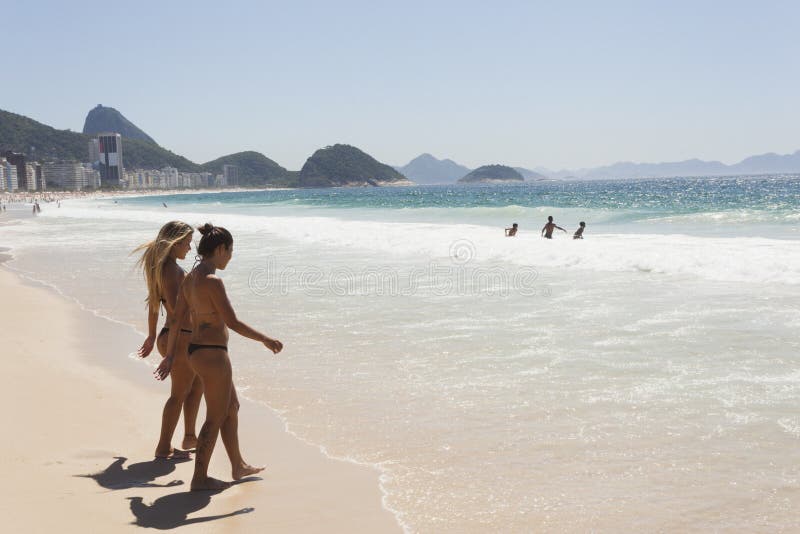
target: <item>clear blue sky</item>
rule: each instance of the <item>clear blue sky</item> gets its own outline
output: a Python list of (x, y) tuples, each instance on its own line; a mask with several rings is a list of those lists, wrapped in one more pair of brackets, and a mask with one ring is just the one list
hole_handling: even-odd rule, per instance
[(503, 2), (369, 1), (310, 2), (226, 1), (46, 2), (1, 0), (4, 22), (0, 31), (4, 69), (0, 107), (63, 129), (81, 130), (86, 113), (97, 104), (114, 107), (166, 147), (199, 163), (239, 150), (257, 150), (290, 169), (297, 169), (316, 148), (339, 142), (356, 145), (387, 164), (404, 164), (424, 151), (474, 167), (490, 163), (561, 168), (596, 166), (623, 160), (658, 162), (698, 157), (732, 163), (757, 152), (790, 153), (800, 148), (800, 2), (682, 1)]

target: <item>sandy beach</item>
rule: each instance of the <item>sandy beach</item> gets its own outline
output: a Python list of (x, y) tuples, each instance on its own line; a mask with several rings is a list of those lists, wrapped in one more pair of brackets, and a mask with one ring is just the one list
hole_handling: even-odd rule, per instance
[[(329, 458), (286, 432), (280, 418), (243, 401), (240, 415), (242, 449), (250, 463), (268, 465), (263, 476), (244, 481), (221, 493), (188, 492), (193, 462), (154, 461), (152, 454), (159, 428), (160, 412), (167, 394), (167, 385), (154, 381), (145, 365), (128, 357), (142, 340), (130, 327), (98, 317), (52, 291), (23, 280), (5, 268), (0, 268), (0, 321), (3, 325), (5, 366), (0, 392), (7, 424), (0, 454), (5, 481), (0, 490), (0, 521), (4, 532), (118, 532), (142, 527), (205, 532), (401, 532), (395, 517), (384, 508), (376, 470)], [(210, 471), (212, 475), (230, 480), (230, 471), (222, 444), (217, 444)]]

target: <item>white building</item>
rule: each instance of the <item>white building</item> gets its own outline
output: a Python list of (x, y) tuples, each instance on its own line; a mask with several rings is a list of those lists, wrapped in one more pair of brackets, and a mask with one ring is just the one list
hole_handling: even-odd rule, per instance
[(34, 165), (30, 163), (25, 164), (26, 169), (27, 181), (27, 187), (29, 191), (36, 191), (36, 169)]
[(92, 164), (82, 164), (85, 186), (94, 189), (99, 189), (102, 183), (101, 175), (99, 170), (94, 167)]
[(239, 185), (239, 167), (234, 165), (223, 165), (223, 173), (224, 177), (225, 185), (230, 186), (235, 186)]
[(177, 168), (167, 166), (161, 169), (161, 173), (163, 174), (163, 178), (167, 188), (177, 188), (180, 186), (179, 175)]
[(187, 173), (187, 175), (190, 179), (193, 188), (206, 188), (214, 185), (214, 177), (212, 173), (206, 172), (199, 173)]
[(17, 171), (16, 166), (11, 164), (4, 158), (0, 158), (0, 165), (2, 165), (4, 169), (4, 189), (9, 192), (17, 191), (18, 187)]
[(69, 190), (78, 191), (85, 189), (87, 185), (87, 174), (82, 164), (73, 162), (68, 162), (64, 163), (46, 163), (42, 165), (42, 171), (45, 181), (49, 182), (57, 187)]
[(124, 171), (121, 182), (122, 186), (129, 189), (173, 189), (177, 188), (194, 189), (213, 187), (225, 182), (223, 174), (216, 176), (209, 172), (189, 173), (181, 172), (173, 167), (165, 167), (159, 170), (138, 169)]
[(89, 162), (93, 164), (97, 163), (98, 164), (100, 163), (100, 159), (99, 140), (96, 138), (88, 141), (89, 155)]
[(34, 163), (35, 172), (36, 188), (41, 191), (47, 191), (46, 182), (43, 172), (41, 163), (36, 162), (38, 163)]

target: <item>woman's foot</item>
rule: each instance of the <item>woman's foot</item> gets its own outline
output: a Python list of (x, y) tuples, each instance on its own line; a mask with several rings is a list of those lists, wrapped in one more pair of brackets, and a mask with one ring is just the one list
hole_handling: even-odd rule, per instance
[(243, 478), (261, 472), (266, 468), (264, 466), (260, 467), (255, 467), (244, 463), (240, 466), (232, 468), (232, 478), (235, 480), (239, 480)]
[(198, 440), (197, 436), (191, 435), (187, 435), (183, 438), (182, 447), (183, 449), (190, 450), (196, 449)]
[(230, 483), (209, 477), (204, 478), (206, 479), (197, 480), (193, 479), (191, 483), (190, 491), (217, 490), (223, 490), (230, 487)]
[(181, 459), (189, 459), (190, 455), (189, 451), (174, 448), (170, 448), (167, 452), (156, 451), (155, 456), (158, 459), (176, 460)]

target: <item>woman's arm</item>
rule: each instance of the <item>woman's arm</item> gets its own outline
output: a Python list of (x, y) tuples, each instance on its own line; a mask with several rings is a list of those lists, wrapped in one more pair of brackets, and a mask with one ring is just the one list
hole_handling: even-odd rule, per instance
[(182, 288), (178, 292), (173, 315), (173, 323), (177, 326), (170, 328), (168, 339), (166, 353), (165, 357), (154, 372), (155, 377), (159, 380), (163, 380), (169, 375), (174, 357), (174, 353), (180, 331), (179, 325), (183, 324), (189, 310), (188, 305), (183, 295)]
[(242, 336), (258, 341), (262, 343), (276, 354), (281, 351), (283, 346), (281, 342), (269, 337), (239, 320), (227, 296), (222, 280), (215, 276), (208, 276), (208, 282), (209, 292), (214, 306), (220, 314), (227, 327)]
[(141, 358), (147, 357), (152, 351), (154, 347), (156, 339), (156, 330), (158, 318), (158, 309), (153, 303), (149, 303), (148, 308), (148, 336), (145, 340), (140, 348), (137, 352), (137, 355)]

